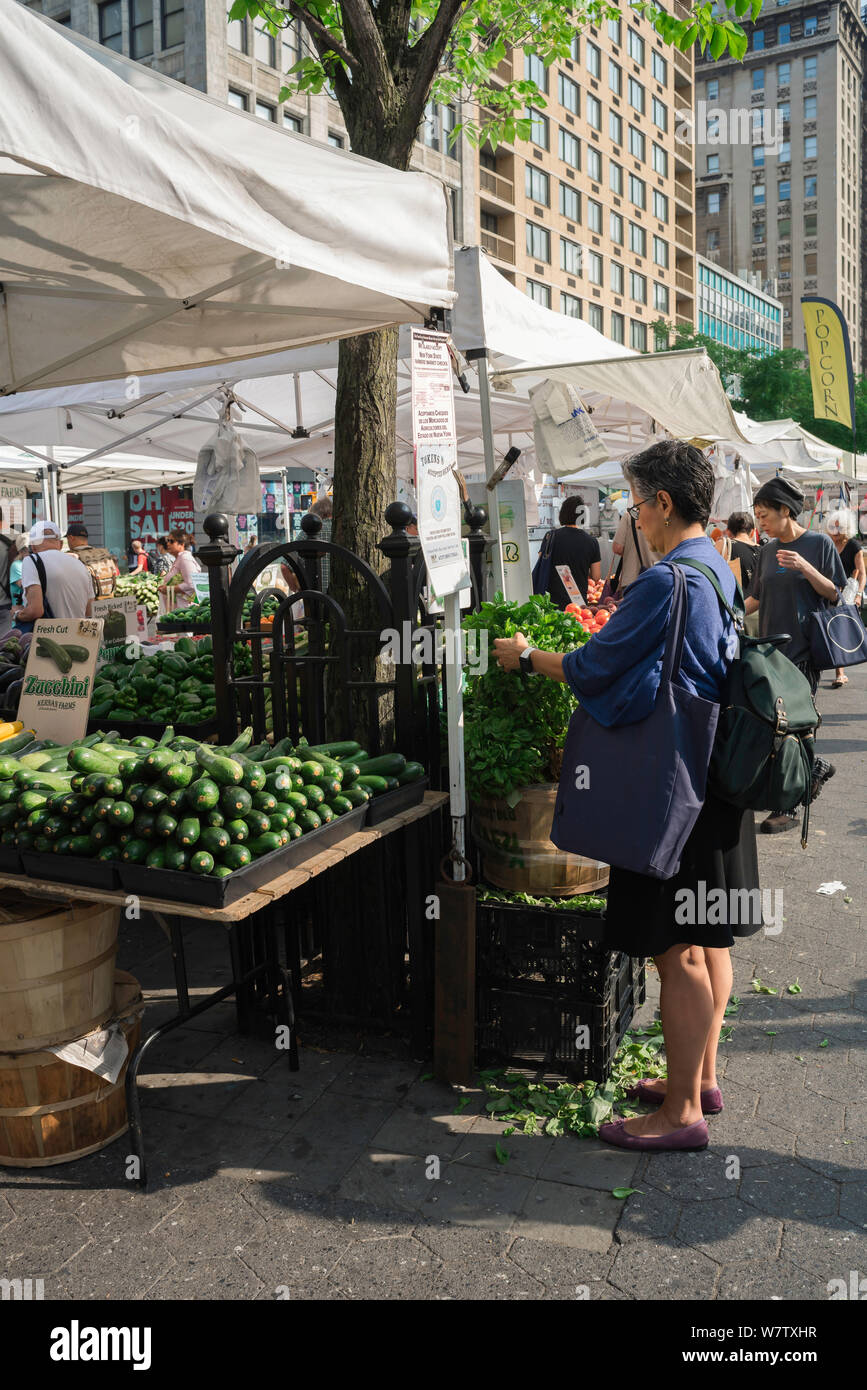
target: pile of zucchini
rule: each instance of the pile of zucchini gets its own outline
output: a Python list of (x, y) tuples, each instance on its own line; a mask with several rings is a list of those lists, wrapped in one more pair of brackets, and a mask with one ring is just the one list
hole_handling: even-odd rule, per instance
[(289, 740), (253, 747), (250, 728), (231, 744), (222, 748), (175, 735), (170, 727), (158, 742), (142, 735), (124, 742), (118, 733), (94, 734), (63, 748), (24, 732), (0, 743), (0, 843), (18, 849), (131, 863), (223, 877), (365, 803), (369, 798), (424, 776), (424, 768), (396, 753), (371, 759), (355, 742), (293, 748)]

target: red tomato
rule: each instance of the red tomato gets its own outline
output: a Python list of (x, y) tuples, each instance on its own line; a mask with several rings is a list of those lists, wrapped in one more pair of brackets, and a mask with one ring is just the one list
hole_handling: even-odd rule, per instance
[(609, 621), (610, 615), (608, 611), (602, 608), (597, 615), (597, 625), (604, 626)]
[(580, 611), (574, 603), (570, 603), (566, 605), (565, 612), (575, 615), (579, 615)]

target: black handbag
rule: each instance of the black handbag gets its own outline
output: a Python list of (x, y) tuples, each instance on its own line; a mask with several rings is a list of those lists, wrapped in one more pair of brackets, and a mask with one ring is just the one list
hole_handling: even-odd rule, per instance
[(835, 605), (827, 604), (811, 613), (809, 628), (811, 659), (813, 666), (819, 670), (831, 670), (867, 662), (867, 632), (861, 620), (861, 615), (856, 605), (839, 602)]

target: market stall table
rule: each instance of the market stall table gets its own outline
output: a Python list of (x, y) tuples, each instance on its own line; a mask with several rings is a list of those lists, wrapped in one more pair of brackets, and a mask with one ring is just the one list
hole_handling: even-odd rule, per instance
[[(130, 1060), (126, 1078), (126, 1098), (134, 1151), (138, 1161), (138, 1185), (144, 1187), (147, 1181), (142, 1122), (137, 1085), (138, 1071), (146, 1049), (159, 1038), (230, 997), (235, 995), (240, 1031), (249, 1033), (253, 1020), (253, 987), (262, 980), (271, 1014), (288, 1029), (290, 1070), (298, 1070), (297, 1040), (289, 969), (276, 904), (326, 871), (373, 844), (439, 813), (449, 800), (446, 793), (426, 791), (423, 801), (372, 827), (361, 830), (221, 909), (143, 896), (137, 900), (138, 909), (153, 915), (170, 940), (179, 1012), (144, 1037)], [(232, 983), (212, 993), (205, 1002), (190, 1006), (182, 925), (187, 917), (222, 925), (228, 928), (233, 977)], [(426, 981), (421, 964), (424, 958), (424, 894), (407, 894), (408, 933), (414, 1041), (420, 1036)], [(103, 891), (60, 882), (39, 883), (26, 876), (0, 873), (0, 887), (15, 887), (34, 897), (112, 903), (121, 908), (129, 906), (129, 895), (123, 891)], [(405, 856), (408, 882), (420, 880), (422, 869), (419, 837), (405, 836)]]

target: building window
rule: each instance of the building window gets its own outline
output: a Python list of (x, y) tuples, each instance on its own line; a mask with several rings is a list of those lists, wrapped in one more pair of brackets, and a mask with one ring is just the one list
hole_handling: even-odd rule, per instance
[(601, 255), (593, 251), (587, 252), (588, 278), (592, 284), (599, 286), (603, 285), (603, 260)]
[(624, 241), (624, 221), (621, 215), (611, 210), (609, 217), (609, 232), (610, 238), (616, 245), (623, 245)]
[(597, 183), (601, 183), (602, 177), (602, 157), (599, 151), (594, 148), (588, 146), (586, 150), (586, 173), (591, 182)]
[(644, 209), (646, 205), (646, 186), (645, 181), (635, 175), (629, 174), (629, 199), (639, 208)]
[(778, 201), (781, 202), (789, 201), (791, 196), (791, 185), (789, 179), (778, 180)]
[(609, 39), (615, 44), (619, 46), (621, 43), (621, 22), (619, 18), (617, 19), (608, 19), (608, 31)]
[(630, 345), (635, 350), (643, 352), (647, 351), (647, 329), (645, 324), (635, 320), (630, 320)]
[(561, 105), (575, 115), (580, 115), (580, 89), (574, 81), (561, 73), (558, 77), (558, 96)]
[(228, 104), (234, 108), (246, 111), (248, 108), (248, 99), (245, 94), (234, 89), (228, 89)]
[(791, 236), (791, 218), (787, 217), (778, 219), (777, 228), (777, 232), (778, 238), (786, 239)]
[(581, 276), (581, 246), (576, 242), (560, 237), (560, 268), (570, 274), (576, 276)]
[(620, 344), (624, 344), (624, 340), (625, 320), (623, 315), (617, 312), (612, 311), (610, 318), (610, 335), (612, 340)]
[(548, 120), (541, 112), (534, 108), (527, 107), (527, 116), (530, 121), (530, 141), (546, 151), (549, 147)]
[(526, 80), (533, 81), (541, 92), (548, 93), (549, 87), (549, 80), (548, 69), (538, 55), (524, 52), (524, 75)]
[(167, 48), (184, 43), (184, 0), (161, 0), (161, 15), (162, 47)]
[(608, 81), (609, 89), (618, 96), (621, 95), (622, 87), (622, 71), (620, 67), (613, 59), (609, 59), (608, 66)]
[(715, 173), (719, 172), (719, 157), (718, 153), (713, 155), (708, 155), (706, 159), (707, 173)]
[(329, 132), (327, 139), (330, 146), (341, 149), (344, 148), (345, 142), (343, 136), (333, 132)]
[(538, 282), (527, 279), (526, 293), (533, 301), (547, 308), (551, 307), (551, 292), (550, 287)]
[(630, 76), (628, 86), (628, 97), (630, 105), (637, 111), (642, 114), (645, 112), (645, 91), (643, 85)]
[(301, 48), (298, 24), (295, 20), (282, 29), (281, 41), (282, 45), (282, 71), (287, 74), (301, 58)]
[(558, 146), (560, 159), (574, 169), (580, 169), (580, 143), (578, 137), (560, 126), (559, 131), (559, 142)]
[(764, 167), (764, 159), (765, 151), (763, 146), (754, 146), (752, 149), (752, 164), (754, 168), (760, 168)]
[(808, 253), (804, 255), (804, 274), (807, 276), (817, 276), (817, 253)]
[(667, 268), (669, 264), (669, 250), (668, 243), (661, 237), (654, 235), (652, 244), (653, 252), (653, 260), (656, 265)]
[(528, 221), (526, 225), (526, 246), (527, 254), (535, 260), (550, 263), (550, 234), (548, 230), (538, 225)]
[(99, 6), (99, 36), (101, 44), (117, 52), (123, 53), (122, 36), (122, 9), (121, 0), (111, 0)]
[(791, 160), (791, 145), (790, 141), (784, 141), (780, 143), (777, 157), (779, 164), (788, 164)]
[(594, 77), (598, 79), (601, 75), (601, 50), (594, 44), (588, 41), (586, 45), (585, 64), (588, 72)]
[(622, 196), (623, 192), (623, 168), (613, 160), (609, 160), (609, 185), (610, 189), (614, 194)]
[(135, 59), (142, 59), (153, 55), (154, 50), (153, 37), (153, 9), (151, 0), (130, 0), (129, 9), (130, 41), (130, 54)]
[(527, 198), (533, 202), (546, 206), (550, 206), (550, 182), (548, 174), (529, 162), (525, 166), (525, 191)]
[(652, 74), (655, 80), (664, 85), (667, 80), (667, 61), (658, 53), (654, 50), (652, 53)]
[[(228, 44), (230, 48), (246, 54), (247, 50), (247, 28), (245, 19), (229, 19), (227, 31), (228, 35)], [(233, 7), (229, 2), (227, 12)]]
[(614, 294), (621, 295), (624, 293), (624, 269), (622, 264), (617, 261), (613, 260), (609, 262), (610, 270), (610, 287)]
[(720, 239), (718, 229), (709, 229), (707, 232), (707, 251), (711, 252), (719, 249)]
[(661, 312), (666, 313), (669, 311), (669, 291), (667, 287), (658, 283), (654, 283), (653, 289), (654, 309)]
[(260, 100), (256, 100), (255, 107), (255, 115), (259, 118), (273, 122), (276, 118), (275, 108), (269, 104)]
[(580, 193), (574, 188), (561, 182), (559, 186), (559, 211), (567, 220), (577, 223), (581, 221), (580, 204)]
[(575, 296), (561, 291), (560, 298), (560, 311), (565, 315), (577, 319), (581, 319), (582, 315), (581, 308), (581, 300)]
[(753, 241), (756, 243), (762, 243), (765, 241), (766, 229), (766, 225), (764, 221), (760, 221), (753, 224)]
[(777, 42), (782, 45), (791, 42), (791, 24), (787, 23), (778, 25), (777, 38)]
[(653, 142), (652, 149), (652, 166), (655, 172), (664, 176), (668, 175), (668, 154), (664, 148)]
[(636, 223), (630, 222), (629, 227), (629, 243), (630, 251), (642, 257), (646, 255), (646, 234), (643, 228)]
[(817, 175), (808, 175), (804, 177), (804, 198), (813, 198), (817, 197)]
[(303, 133), (303, 122), (302, 118), (289, 112), (284, 110), (283, 115), (283, 127), (298, 133)]
[(641, 65), (644, 65), (645, 57), (645, 51), (644, 40), (630, 27), (628, 27), (627, 40), (627, 50), (629, 55), (633, 60)]
[(753, 195), (752, 200), (753, 206), (764, 206), (765, 202), (765, 187), (764, 183), (755, 183), (752, 191)]
[(813, 55), (804, 58), (804, 62), (803, 77), (804, 81), (815, 80), (817, 76), (817, 56)]
[(595, 129), (601, 131), (602, 125), (602, 108), (601, 103), (595, 96), (587, 95), (585, 102), (585, 117), (589, 125)]
[(609, 111), (609, 134), (610, 138), (615, 145), (622, 145), (623, 141), (623, 124), (621, 116), (613, 111)]
[(811, 121), (817, 119), (817, 97), (807, 95), (803, 100), (803, 117), (804, 121)]
[(429, 101), (426, 105), (422, 124), (419, 132), (422, 143), (426, 146), (435, 150), (440, 150), (440, 126), (437, 107), (437, 102)]
[(815, 35), (817, 31), (817, 16), (812, 15), (804, 17), (803, 26), (803, 36), (807, 37)]
[(667, 108), (664, 103), (654, 96), (652, 103), (652, 116), (654, 124), (663, 131), (667, 131)]
[(630, 295), (633, 300), (646, 305), (647, 299), (647, 280), (645, 276), (635, 271), (630, 271)]
[(817, 214), (806, 214), (804, 217), (804, 236), (817, 236)]
[(664, 222), (668, 222), (668, 197), (658, 191), (653, 190), (653, 215), (659, 221)]
[(817, 157), (817, 137), (813, 135), (804, 136), (804, 159), (813, 159)]
[(603, 311), (602, 306), (590, 303), (588, 305), (587, 320), (591, 327), (601, 333), (603, 330)]
[(789, 101), (779, 103), (777, 110), (777, 114), (778, 120), (782, 122), (784, 126), (790, 122), (791, 116), (791, 110)]
[(706, 83), (706, 97), (708, 101), (714, 101), (718, 100), (719, 94), (719, 84), (718, 79), (708, 79)]
[(590, 231), (601, 235), (602, 231), (603, 208), (600, 203), (592, 199), (587, 199), (587, 226)]
[(646, 144), (644, 135), (633, 126), (631, 124), (628, 129), (628, 146), (630, 154), (644, 163), (646, 156)]
[(752, 91), (759, 91), (764, 90), (765, 84), (765, 67), (754, 67), (752, 70)]
[(760, 29), (753, 30), (752, 39), (752, 47), (753, 51), (759, 51), (763, 50), (765, 46), (764, 41), (764, 31)]

